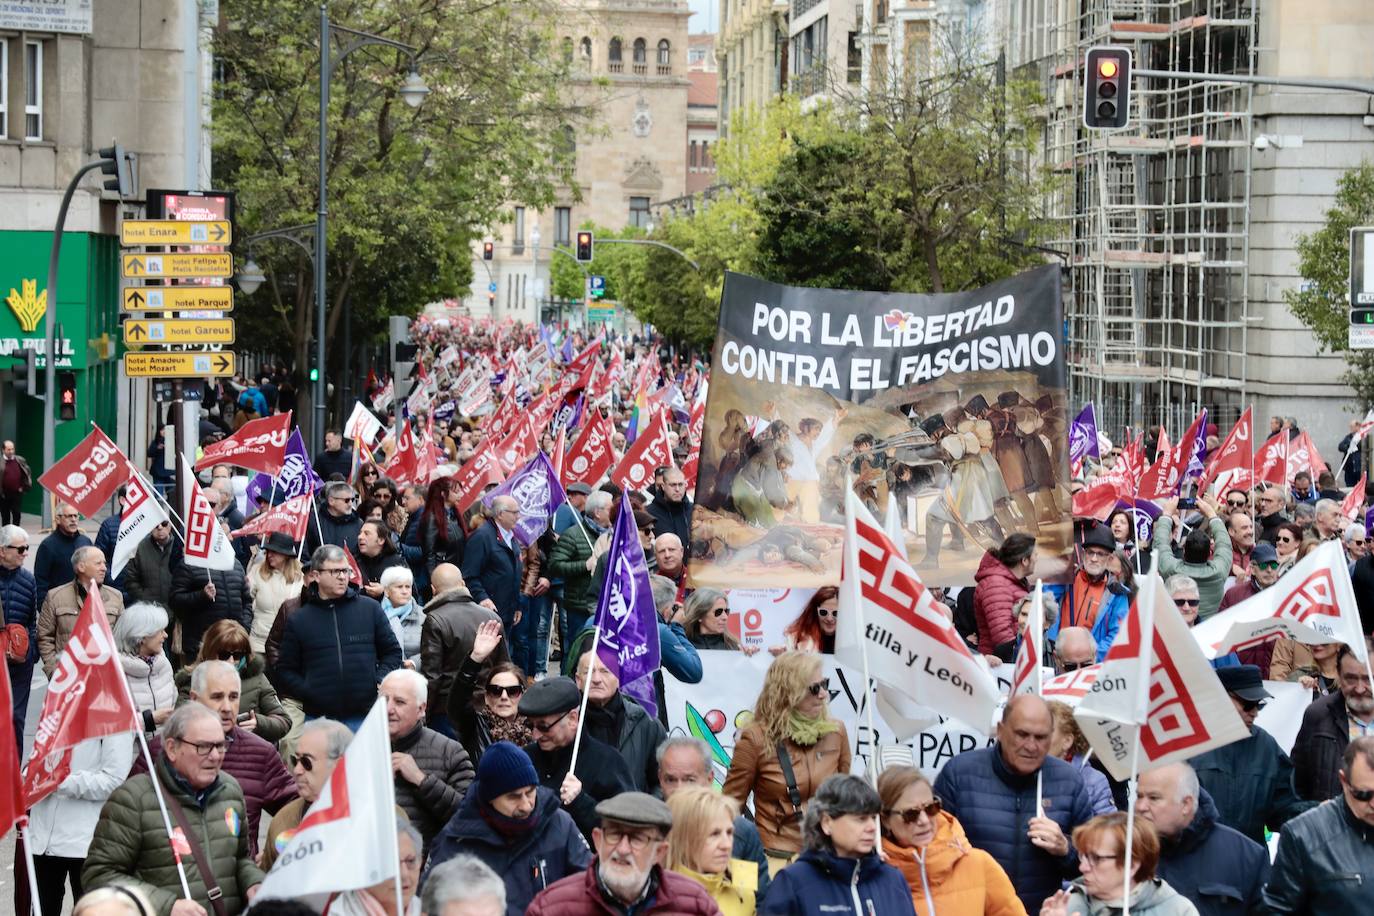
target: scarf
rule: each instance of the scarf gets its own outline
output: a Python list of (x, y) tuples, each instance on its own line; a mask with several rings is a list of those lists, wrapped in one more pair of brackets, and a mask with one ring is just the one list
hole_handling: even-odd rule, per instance
[(509, 842), (531, 833), (539, 826), (540, 820), (537, 807), (527, 818), (514, 818), (503, 815), (487, 803), (478, 800), (477, 806), (479, 815), (489, 826), (505, 840)]
[(483, 720), (493, 743), (497, 741), (508, 741), (519, 747), (523, 747), (529, 744), (533, 739), (533, 734), (525, 718), (518, 715), (509, 719), (504, 719), (491, 714), (489, 710), (483, 708), (478, 710), (478, 714)]
[(381, 606), (388, 619), (403, 620), (410, 612), (415, 605), (414, 600), (398, 607), (392, 605), (389, 598), (384, 595)]
[(838, 731), (839, 723), (832, 719), (825, 717), (807, 717), (794, 710), (790, 713), (784, 730), (787, 738), (798, 745), (809, 747), (814, 745), (825, 735)]

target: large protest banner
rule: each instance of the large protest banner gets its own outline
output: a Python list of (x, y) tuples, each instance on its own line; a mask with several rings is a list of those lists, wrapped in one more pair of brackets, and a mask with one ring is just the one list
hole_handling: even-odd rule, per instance
[(809, 587), (838, 584), (843, 532), (843, 491), (848, 476), (868, 509), (881, 516), (890, 492), (898, 497), (911, 561), (930, 585), (969, 584), (984, 551), (1017, 530), (1038, 536), (1046, 577), (1057, 571), (1070, 544), (1066, 398), (1059, 269), (1049, 265), (974, 291), (945, 294), (882, 293), (789, 287), (734, 273), (726, 273), (701, 449), (690, 559), (692, 584)]

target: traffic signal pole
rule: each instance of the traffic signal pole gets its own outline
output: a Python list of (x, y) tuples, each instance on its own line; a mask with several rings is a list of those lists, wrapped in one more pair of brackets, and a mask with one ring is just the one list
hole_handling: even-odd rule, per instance
[(1133, 73), (1138, 76), (1157, 78), (1208, 82), (1243, 83), (1301, 88), (1313, 88), (1357, 92), (1374, 96), (1374, 83), (1314, 77), (1279, 77), (1239, 74), (1226, 74), (1146, 69), (1136, 68)]

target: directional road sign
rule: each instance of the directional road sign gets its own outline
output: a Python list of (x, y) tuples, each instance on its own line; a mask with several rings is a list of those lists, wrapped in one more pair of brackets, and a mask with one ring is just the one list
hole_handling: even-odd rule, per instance
[(233, 255), (227, 252), (211, 253), (139, 254), (124, 253), (122, 257), (123, 276), (127, 278), (227, 278), (233, 275)]
[(235, 354), (231, 352), (199, 353), (128, 352), (123, 355), (124, 374), (129, 377), (156, 377), (179, 378), (232, 376), (235, 371)]
[(193, 221), (173, 220), (125, 220), (121, 225), (121, 244), (126, 246), (139, 245), (230, 245), (232, 241), (232, 223), (226, 220)]
[(162, 320), (130, 319), (123, 323), (123, 339), (126, 344), (229, 344), (235, 341), (235, 322), (231, 319)]
[(233, 309), (233, 288), (228, 286), (212, 287), (185, 286), (181, 287), (126, 287), (123, 291), (123, 306), (126, 311), (151, 310), (179, 311), (184, 310), (206, 310), (229, 311)]

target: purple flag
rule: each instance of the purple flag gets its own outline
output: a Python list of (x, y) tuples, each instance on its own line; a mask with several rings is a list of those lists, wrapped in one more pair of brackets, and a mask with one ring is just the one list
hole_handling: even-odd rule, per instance
[(1151, 500), (1138, 499), (1133, 501), (1118, 499), (1116, 508), (1125, 510), (1130, 513), (1135, 530), (1136, 540), (1148, 544), (1152, 542), (1153, 530), (1154, 523), (1161, 514), (1160, 508)]
[(565, 492), (548, 458), (541, 452), (536, 452), (535, 456), (501, 485), (484, 496), (483, 503), (489, 507), (496, 496), (509, 495), (520, 505), (520, 516), (513, 530), (513, 537), (527, 548), (544, 533), (557, 509), (567, 501)]
[(652, 595), (646, 561), (633, 516), (626, 506), (619, 514), (609, 547), (607, 572), (593, 623), (599, 628), (598, 659), (620, 679), (621, 689), (633, 696), (653, 716), (657, 716), (652, 677), (661, 664), (661, 651), (658, 630), (659, 620)]
[(1071, 423), (1069, 435), (1070, 466), (1079, 467), (1086, 456), (1100, 458), (1097, 426), (1093, 403), (1088, 403)]
[[(286, 448), (282, 471), (276, 478), (274, 504), (320, 489), (324, 482), (315, 472), (309, 461), (308, 454), (299, 427), (293, 431)], [(259, 473), (247, 484), (246, 493), (250, 505), (254, 505), (261, 494), (270, 498), (274, 487), (273, 477), (264, 473)]]
[(576, 389), (565, 396), (549, 425), (550, 432), (556, 434), (558, 429), (564, 427), (570, 430), (578, 426), (582, 416), (584, 401), (584, 389)]
[(1207, 453), (1206, 443), (1207, 435), (1207, 411), (1205, 407), (1201, 412), (1203, 417), (1197, 425), (1193, 453), (1187, 468), (1183, 476), (1184, 481), (1191, 478), (1199, 478), (1202, 474)]
[(565, 364), (571, 362), (575, 357), (572, 340), (570, 335), (564, 337), (561, 353), (562, 360)]

